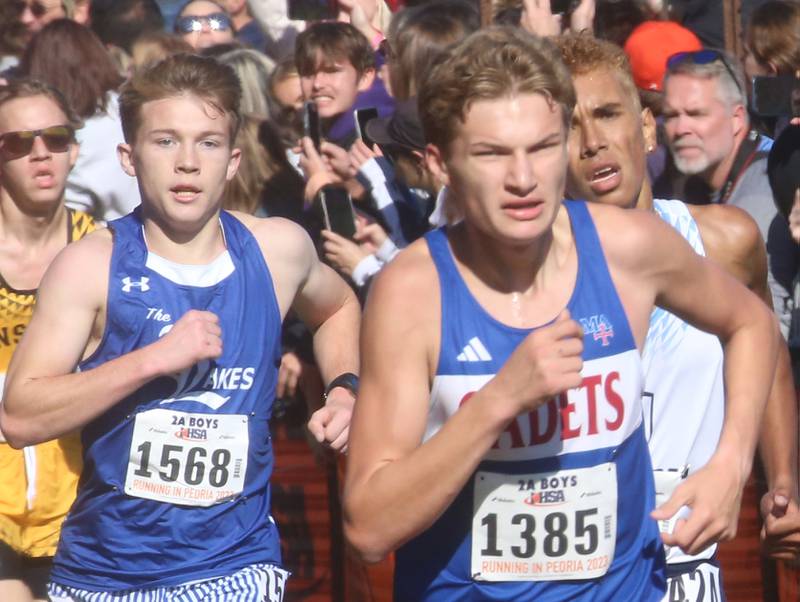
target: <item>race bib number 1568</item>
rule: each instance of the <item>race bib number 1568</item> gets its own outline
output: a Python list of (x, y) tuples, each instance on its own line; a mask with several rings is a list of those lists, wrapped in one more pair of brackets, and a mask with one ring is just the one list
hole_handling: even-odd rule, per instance
[(199, 414), (161, 409), (155, 409), (136, 414), (124, 491), (131, 496), (190, 506), (208, 506), (231, 499), (242, 492), (247, 466), (247, 455), (249, 443), (248, 418), (243, 415)]
[(471, 573), (474, 580), (489, 581), (516, 581), (535, 580), (544, 581), (590, 579), (602, 576), (607, 572), (614, 555), (616, 539), (617, 485), (615, 464), (607, 463), (595, 467), (531, 474), (505, 474), (480, 471), (476, 474), (472, 530)]

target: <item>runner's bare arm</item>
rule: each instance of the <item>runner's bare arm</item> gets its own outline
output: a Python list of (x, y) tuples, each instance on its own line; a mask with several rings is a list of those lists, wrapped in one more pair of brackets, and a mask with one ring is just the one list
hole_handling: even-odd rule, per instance
[(582, 336), (579, 325), (564, 314), (552, 327), (544, 328), (525, 339), (496, 377), (472, 395), (445, 423), (439, 431), (423, 443), (429, 409), (431, 380), (438, 357), (440, 322), (438, 278), (423, 241), (410, 246), (387, 266), (373, 284), (365, 312), (362, 339), (362, 382), (354, 416), (344, 496), (345, 533), (366, 561), (376, 561), (431, 525), (453, 501), (487, 451), (509, 423), (520, 412), (536, 407), (553, 394), (580, 385)]
[(192, 312), (181, 318), (172, 330), (157, 342), (90, 370), (74, 373), (74, 369), (85, 355), (90, 339), (99, 339), (101, 333), (96, 332), (96, 319), (104, 320), (111, 246), (110, 233), (101, 231), (65, 248), (53, 262), (42, 280), (34, 313), (9, 367), (3, 402), (0, 408), (0, 424), (11, 446), (20, 447), (52, 439), (81, 427), (156, 376), (180, 370), (201, 359), (218, 356), (221, 351), (221, 342), (215, 316), (207, 312)]
[(655, 285), (656, 303), (690, 323), (719, 337), (725, 350), (726, 416), (716, 453), (705, 467), (695, 473), (676, 489), (672, 497), (653, 514), (660, 519), (671, 517), (683, 504), (692, 508), (691, 517), (684, 523), (679, 523), (672, 535), (663, 535), (666, 544), (679, 546), (688, 553), (696, 553), (715, 541), (731, 538), (735, 533), (742, 488), (750, 471), (763, 411), (773, 378), (777, 351), (777, 324), (771, 312), (758, 297), (712, 262), (697, 255), (682, 237), (656, 217), (642, 212), (631, 212), (624, 218), (636, 221), (625, 228), (630, 240), (641, 246), (640, 254), (612, 242), (612, 248), (617, 247), (615, 260), (627, 262), (646, 286)]
[[(773, 532), (776, 519), (783, 519), (780, 526), (787, 524), (793, 514), (799, 514), (797, 474), (797, 413), (795, 392), (787, 344), (781, 336), (778, 342), (778, 357), (774, 379), (764, 414), (759, 441), (759, 448), (767, 479), (768, 490), (761, 499), (762, 517), (770, 516), (762, 530), (765, 550), (776, 558), (790, 558), (798, 549), (800, 533)], [(692, 213), (699, 225), (707, 255), (718, 262), (758, 295), (771, 308), (772, 296), (767, 285), (767, 258), (765, 246), (755, 221), (744, 211), (736, 207), (725, 205), (691, 207)], [(786, 555), (788, 549), (793, 553)]]
[[(342, 373), (359, 373), (358, 343), (361, 311), (358, 301), (351, 289), (333, 269), (319, 261), (311, 240), (302, 228), (287, 220), (279, 219), (257, 220), (244, 218), (259, 241), (273, 277), (282, 315), (291, 307), (313, 332), (315, 357), (324, 382), (328, 383)], [(324, 407), (314, 412), (309, 422), (309, 428), (317, 440), (339, 450), (346, 448), (354, 396), (350, 391), (337, 386), (329, 394)], [(308, 400), (310, 407), (315, 400)]]

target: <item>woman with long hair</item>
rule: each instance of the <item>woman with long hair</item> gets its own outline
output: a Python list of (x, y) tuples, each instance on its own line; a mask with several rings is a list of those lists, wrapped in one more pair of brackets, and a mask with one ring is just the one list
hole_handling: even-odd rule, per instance
[(80, 146), (78, 161), (69, 176), (65, 195), (67, 206), (85, 211), (100, 220), (109, 220), (126, 214), (140, 202), (136, 180), (124, 173), (117, 159), (116, 146), (124, 141), (118, 112), (117, 91), (123, 80), (106, 48), (91, 30), (71, 20), (60, 19), (50, 23), (34, 36), (23, 55), (20, 66), (23, 74), (51, 85), (62, 92), (71, 106), (84, 121), (84, 126), (75, 133)]

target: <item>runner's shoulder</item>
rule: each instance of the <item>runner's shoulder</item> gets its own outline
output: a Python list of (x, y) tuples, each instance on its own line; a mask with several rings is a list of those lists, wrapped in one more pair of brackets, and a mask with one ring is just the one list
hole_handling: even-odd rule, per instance
[(439, 287), (437, 272), (426, 243), (424, 239), (419, 239), (404, 249), (382, 269), (372, 282), (368, 297), (368, 307), (375, 306), (386, 308), (393, 313), (397, 311), (409, 312), (415, 315), (433, 306)]
[(752, 256), (764, 245), (757, 223), (744, 209), (730, 205), (687, 205), (691, 214), (698, 226), (707, 256), (713, 258), (721, 263), (735, 262), (740, 263)]

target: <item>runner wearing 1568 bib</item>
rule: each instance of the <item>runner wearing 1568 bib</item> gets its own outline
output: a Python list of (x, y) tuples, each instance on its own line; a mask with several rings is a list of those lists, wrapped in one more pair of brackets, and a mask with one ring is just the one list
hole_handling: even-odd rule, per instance
[[(395, 586), (397, 600), (609, 600), (618, 595), (631, 600), (659, 600), (663, 585), (663, 556), (655, 522), (647, 516), (655, 505), (647, 448), (642, 428), (640, 399), (642, 376), (639, 355), (606, 265), (591, 218), (583, 202), (566, 202), (578, 250), (579, 274), (567, 309), (584, 326), (583, 383), (527, 415), (522, 415), (510, 424), (451, 507), (425, 532), (398, 550)], [(456, 270), (443, 229), (427, 234), (428, 245), (439, 274), (442, 299), (442, 341), (425, 439), (430, 438), (471, 394), (490, 380), (529, 331), (510, 327), (491, 318), (470, 293)], [(444, 568), (433, 580), (421, 567)]]
[(208, 310), (219, 316), (225, 348), (220, 359), (202, 362), (173, 377), (158, 377), (83, 428), (84, 472), (82, 487), (64, 527), (51, 579), (58, 584), (91, 590), (118, 590), (170, 586), (233, 572), (245, 566), (265, 562), (280, 565), (277, 527), (269, 517), (270, 483), (273, 461), (268, 425), (280, 357), (280, 319), (270, 274), (254, 238), (238, 220), (223, 211), (220, 223), (228, 250), (207, 267), (178, 265), (148, 252), (138, 211), (109, 224), (114, 234), (106, 331), (101, 347), (80, 366), (83, 371), (158, 340), (190, 309)]
[(327, 389), (323, 407), (313, 408), (307, 427), (316, 440), (334, 450), (345, 449), (357, 381), (360, 307), (348, 285), (319, 260), (309, 236), (293, 222), (221, 211), (226, 183), (235, 176), (241, 153), (234, 145), (240, 119), (241, 84), (234, 71), (209, 58), (183, 54), (167, 58), (132, 76), (119, 96), (125, 142), (117, 146), (124, 171), (138, 179), (143, 204), (137, 210), (62, 250), (43, 277), (35, 310), (8, 369), (0, 416), (0, 426), (10, 445), (18, 449), (81, 430), (84, 470), (57, 550), (48, 593), (57, 602), (118, 602), (169, 601), (280, 602), (287, 574), (282, 568), (277, 529), (270, 515), (270, 481), (274, 459), (268, 425), (277, 385), (281, 321), (291, 309), (313, 330), (315, 355)]

